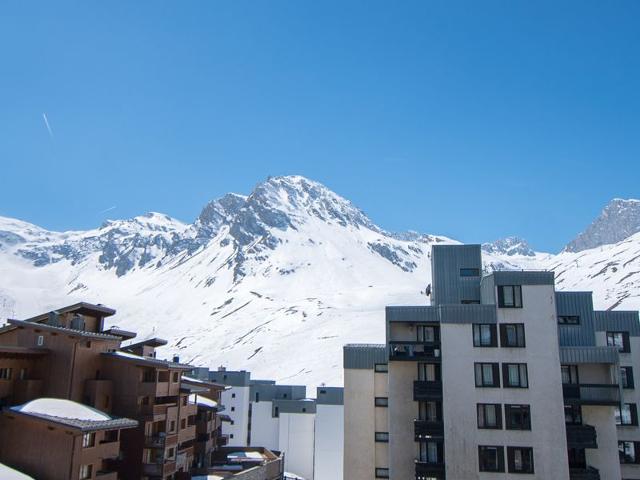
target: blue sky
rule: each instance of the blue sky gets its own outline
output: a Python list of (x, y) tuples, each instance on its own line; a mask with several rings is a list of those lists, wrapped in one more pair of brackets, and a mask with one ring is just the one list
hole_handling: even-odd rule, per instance
[[(270, 175), (299, 174), (318, 180), (354, 202), (384, 228), (444, 234), (470, 243), (516, 234), (527, 238), (536, 249), (557, 250), (584, 228), (611, 197), (640, 197), (640, 2), (634, 1), (402, 1), (139, 1), (15, 2), (2, 2), (0, 15), (0, 215), (21, 218), (54, 230), (92, 228), (108, 218), (123, 218), (154, 210), (191, 222), (206, 202), (229, 191), (248, 194), (256, 183)], [(42, 114), (47, 116), (53, 135), (48, 133)]]

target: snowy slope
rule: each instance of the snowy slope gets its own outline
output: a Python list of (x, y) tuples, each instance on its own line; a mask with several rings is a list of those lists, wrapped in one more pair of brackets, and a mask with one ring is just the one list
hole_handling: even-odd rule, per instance
[[(0, 217), (0, 317), (22, 318), (79, 300), (106, 304), (119, 310), (111, 323), (139, 332), (139, 337), (157, 335), (170, 340), (164, 355), (180, 354), (181, 360), (215, 368), (220, 365), (251, 370), (255, 376), (311, 385), (341, 383), (341, 347), (346, 342), (378, 342), (384, 339), (384, 306), (391, 304), (427, 304), (424, 289), (430, 281), (429, 252), (433, 243), (456, 243), (446, 237), (414, 233), (392, 234), (379, 228), (351, 203), (318, 183), (296, 176), (271, 178), (257, 186), (249, 196), (229, 194), (206, 205), (195, 223), (188, 225), (156, 212), (128, 220), (111, 221), (90, 232), (50, 232), (20, 221)], [(532, 252), (524, 240), (512, 238), (484, 245), (486, 268), (551, 268), (558, 272), (559, 288), (593, 289), (598, 307), (639, 308), (640, 236), (636, 235), (618, 244), (580, 252), (555, 255)]]

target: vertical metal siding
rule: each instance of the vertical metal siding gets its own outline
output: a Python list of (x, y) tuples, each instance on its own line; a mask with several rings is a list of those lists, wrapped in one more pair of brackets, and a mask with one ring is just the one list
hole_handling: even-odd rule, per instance
[[(480, 277), (474, 278), (460, 278), (460, 268), (476, 268), (482, 271), (481, 249), (480, 245), (433, 245), (431, 257), (432, 271), (432, 284), (433, 288), (432, 299), (432, 305), (451, 304), (458, 304), (463, 300), (480, 300), (479, 288), (480, 284)], [(462, 298), (462, 295), (473, 295), (469, 298)]]
[(559, 337), (560, 346), (595, 346), (595, 327), (592, 296), (592, 292), (556, 292), (556, 307), (558, 316), (565, 315), (578, 315), (580, 318), (580, 325), (558, 325)]
[(640, 336), (640, 323), (638, 313), (638, 311), (595, 311), (595, 327), (596, 331), (620, 331), (629, 332), (630, 336)]

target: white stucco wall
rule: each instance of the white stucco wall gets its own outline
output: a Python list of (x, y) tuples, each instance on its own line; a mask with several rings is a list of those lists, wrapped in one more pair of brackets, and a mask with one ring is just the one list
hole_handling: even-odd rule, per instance
[(278, 450), (285, 452), (285, 470), (303, 477), (307, 480), (314, 480), (314, 431), (315, 415), (307, 413), (280, 413), (279, 420), (279, 445)]
[(249, 397), (250, 391), (249, 386), (245, 387), (232, 387), (228, 390), (223, 391), (221, 397), (222, 404), (226, 407), (224, 413), (228, 415), (233, 421), (233, 425), (229, 422), (222, 422), (222, 430), (223, 434), (234, 435), (229, 440), (229, 446), (247, 446), (248, 424)]
[(343, 474), (344, 424), (344, 407), (341, 405), (317, 405), (317, 409), (315, 423), (315, 447), (314, 470), (315, 480), (343, 480)]
[(252, 415), (251, 418), (251, 446), (262, 446), (271, 449), (278, 449), (279, 445), (278, 439), (279, 431), (279, 417), (272, 417), (273, 405), (272, 401), (261, 401), (259, 402), (251, 402)]

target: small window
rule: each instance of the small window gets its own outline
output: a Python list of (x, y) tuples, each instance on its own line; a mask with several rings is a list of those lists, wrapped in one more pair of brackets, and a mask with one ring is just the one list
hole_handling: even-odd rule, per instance
[(478, 446), (479, 462), (479, 470), (482, 472), (504, 472), (504, 447), (500, 446)]
[(44, 336), (42, 335), (38, 335), (36, 341), (37, 346), (43, 346), (44, 344)]
[(500, 388), (499, 369), (499, 363), (475, 363), (475, 383), (476, 387), (493, 387)]
[(582, 425), (582, 411), (580, 405), (564, 405), (565, 419), (565, 423), (569, 425)]
[(28, 377), (28, 372), (27, 368), (22, 368), (21, 367), (19, 376), (20, 380), (26, 380)]
[(173, 372), (173, 383), (177, 383), (179, 380), (179, 373), (177, 372)]
[(377, 407), (388, 407), (388, 398), (386, 397), (376, 397), (374, 401), (374, 405)]
[(527, 365), (519, 363), (514, 364), (508, 363), (502, 363), (503, 383), (504, 388), (528, 388), (528, 378)]
[(83, 435), (82, 442), (82, 446), (83, 448), (87, 448), (94, 447), (95, 445), (95, 432), (90, 432), (92, 433), (87, 433)]
[(172, 420), (170, 423), (170, 427), (169, 431), (171, 432), (175, 432), (176, 428), (176, 422)]
[(502, 308), (522, 308), (522, 294), (520, 285), (506, 285), (504, 286), (498, 286), (498, 306)]
[(473, 343), (474, 347), (497, 347), (497, 343), (496, 324), (473, 324)]
[(437, 331), (437, 327), (433, 326), (425, 325), (417, 325), (417, 341), (425, 343), (435, 343), (438, 339)]
[(439, 382), (441, 379), (440, 365), (432, 363), (419, 362), (417, 365), (418, 369), (418, 381)]
[(235, 411), (235, 407), (233, 405), (231, 408), (232, 413), (233, 412)]
[(525, 331), (524, 324), (501, 324), (500, 327), (501, 347), (506, 348), (523, 348), (526, 346), (525, 339)]
[(507, 447), (508, 469), (509, 473), (534, 473), (533, 456), (533, 449), (530, 447)]
[(620, 374), (622, 387), (626, 389), (633, 389), (634, 387), (633, 368), (630, 366), (625, 366), (620, 368)]
[(480, 269), (478, 268), (461, 268), (460, 271), (460, 276), (463, 277), (479, 277), (480, 275)]
[(481, 429), (502, 429), (502, 413), (500, 404), (477, 404), (477, 426)]
[(374, 371), (380, 373), (387, 373), (388, 371), (388, 365), (386, 364), (375, 364)]
[(388, 443), (389, 439), (389, 435), (388, 432), (375, 432), (375, 442), (379, 442)]
[(92, 465), (81, 465), (79, 471), (79, 478), (80, 480), (84, 480), (91, 479), (92, 477), (93, 470)]
[(579, 325), (580, 323), (580, 317), (577, 315), (562, 315), (558, 316), (558, 323), (564, 325)]
[(443, 456), (443, 446), (442, 442), (431, 440), (432, 441), (420, 442), (419, 447), (419, 462), (435, 465), (441, 464)]
[(231, 398), (236, 398), (236, 394), (234, 393), (232, 393)]
[(531, 426), (530, 405), (515, 405), (505, 404), (505, 419), (506, 429), (511, 430), (531, 430)]
[(622, 405), (622, 410), (618, 407), (615, 408), (615, 413), (616, 425), (623, 426), (638, 426), (637, 409), (636, 404), (631, 403), (627, 403)]
[(621, 353), (630, 353), (629, 336), (628, 332), (606, 332), (607, 346), (617, 347)]
[(234, 433), (230, 434), (230, 439), (233, 439), (234, 438), (234, 434), (232, 434)]
[(628, 441), (618, 441), (619, 458), (621, 464), (636, 464), (640, 463), (640, 456), (637, 454), (640, 453), (640, 442)]
[(181, 429), (185, 429), (186, 427), (186, 419), (182, 419), (180, 423), (181, 423)]
[(0, 379), (7, 380), (11, 380), (12, 376), (12, 368), (0, 368)]
[(376, 468), (375, 471), (375, 478), (389, 478), (389, 469), (387, 468)]
[(579, 384), (578, 373), (578, 369), (577, 365), (561, 365), (561, 375), (563, 384)]
[(434, 423), (442, 421), (442, 407), (440, 402), (434, 401), (419, 401), (419, 420)]

